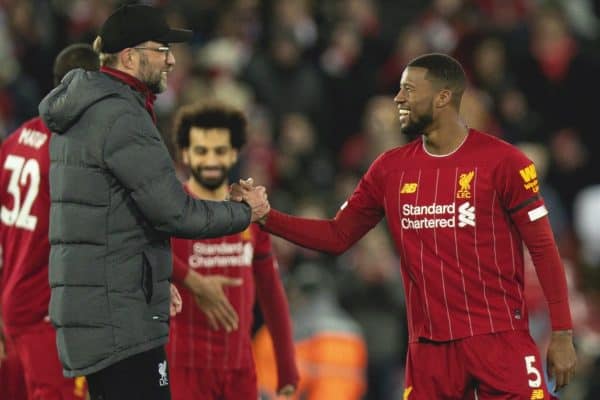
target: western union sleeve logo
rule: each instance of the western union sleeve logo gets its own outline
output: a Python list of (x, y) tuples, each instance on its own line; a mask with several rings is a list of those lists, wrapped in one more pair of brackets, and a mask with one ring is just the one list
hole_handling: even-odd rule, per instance
[(415, 193), (417, 189), (418, 186), (417, 183), (405, 183), (402, 187), (400, 191), (400, 194), (408, 194)]
[(535, 168), (533, 163), (519, 171), (520, 175), (524, 182), (524, 187), (526, 190), (530, 190), (535, 193), (539, 192), (539, 185)]

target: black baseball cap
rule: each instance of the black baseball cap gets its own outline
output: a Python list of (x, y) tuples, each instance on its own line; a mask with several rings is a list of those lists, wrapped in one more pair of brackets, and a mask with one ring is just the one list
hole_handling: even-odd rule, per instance
[(161, 9), (143, 5), (124, 5), (116, 10), (104, 23), (100, 30), (99, 35), (102, 39), (102, 46), (101, 51), (105, 53), (116, 53), (126, 48), (135, 46), (146, 41), (155, 41), (161, 43), (175, 43), (189, 41), (194, 33), (190, 30), (182, 29), (173, 29), (168, 26), (165, 15)]

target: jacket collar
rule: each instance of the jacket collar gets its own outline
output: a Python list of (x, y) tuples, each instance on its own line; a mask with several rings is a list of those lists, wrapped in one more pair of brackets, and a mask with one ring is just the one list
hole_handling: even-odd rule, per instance
[(144, 96), (145, 100), (145, 108), (149, 113), (153, 121), (156, 125), (156, 116), (154, 110), (154, 102), (157, 96), (153, 93), (151, 91), (146, 84), (134, 77), (122, 71), (112, 68), (105, 66), (100, 67), (100, 71), (121, 81), (140, 93)]

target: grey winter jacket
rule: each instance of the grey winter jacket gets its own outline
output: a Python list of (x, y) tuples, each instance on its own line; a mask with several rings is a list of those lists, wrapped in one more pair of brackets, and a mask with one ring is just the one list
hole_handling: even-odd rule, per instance
[(167, 343), (168, 331), (171, 264), (170, 237), (199, 238), (222, 236), (242, 231), (249, 225), (251, 214), (249, 205), (232, 202), (212, 202), (193, 199), (186, 194), (176, 176), (172, 161), (160, 135), (145, 108), (143, 96), (123, 83), (103, 73), (74, 70), (39, 104), (40, 115), (53, 133), (50, 145), (50, 180), (51, 206), (49, 235), (51, 246), (49, 279), (51, 287), (50, 316), (57, 331), (57, 345), (66, 376), (88, 375), (123, 359)]

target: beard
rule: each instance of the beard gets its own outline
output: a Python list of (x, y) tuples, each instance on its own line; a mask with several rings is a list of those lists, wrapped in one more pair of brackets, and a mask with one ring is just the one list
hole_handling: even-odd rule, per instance
[(167, 87), (166, 74), (163, 74), (161, 70), (153, 70), (150, 68), (148, 59), (145, 55), (140, 58), (140, 81), (144, 83), (148, 87), (152, 93), (157, 94), (161, 93), (165, 91)]
[(162, 75), (160, 72), (157, 76), (153, 76), (152, 79), (147, 80), (144, 82), (152, 92), (152, 93), (157, 94), (161, 93), (165, 91), (167, 87), (166, 79), (163, 79)]
[(401, 132), (410, 138), (415, 138), (424, 133), (424, 132), (433, 122), (433, 110), (431, 105), (428, 112), (420, 116), (414, 121), (409, 119), (408, 123), (405, 126), (401, 127)]
[[(191, 168), (191, 173), (195, 181), (203, 187), (208, 190), (214, 191), (223, 185), (227, 179), (229, 170), (224, 167), (209, 167), (211, 168), (203, 167), (196, 168)], [(212, 177), (208, 178), (204, 176), (203, 171), (217, 171), (217, 170), (221, 172), (220, 176), (216, 177)]]

